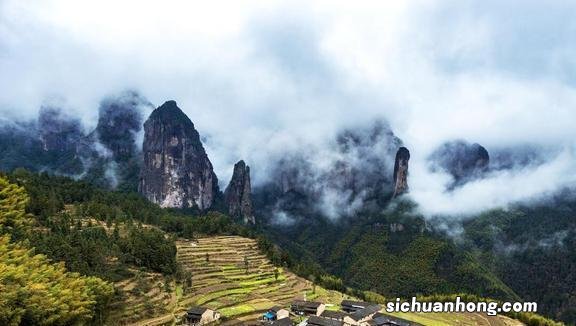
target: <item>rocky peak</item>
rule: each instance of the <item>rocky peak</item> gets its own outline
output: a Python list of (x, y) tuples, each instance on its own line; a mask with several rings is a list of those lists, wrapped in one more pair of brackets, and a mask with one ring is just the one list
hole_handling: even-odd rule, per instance
[(430, 158), (433, 164), (433, 169), (440, 169), (451, 174), (454, 178), (456, 184), (462, 183), (475, 178), (479, 177), (488, 170), (490, 158), (487, 150), (482, 146), (476, 143), (472, 144), (462, 141), (452, 141), (444, 144), (433, 153)]
[(211, 163), (200, 140), (200, 137), (192, 122), (178, 106), (175, 101), (167, 101), (161, 106), (154, 110), (144, 125), (144, 136), (143, 149), (144, 161), (138, 190), (151, 201), (163, 207), (174, 207), (183, 208), (196, 207), (201, 210), (211, 207), (218, 192), (218, 182)]
[(408, 171), (408, 162), (410, 158), (409, 150), (405, 147), (400, 147), (396, 153), (394, 169), (393, 177), (394, 183), (394, 190), (393, 197), (400, 195), (408, 191), (408, 185), (407, 181)]
[(234, 217), (239, 217), (243, 219), (245, 223), (250, 223), (255, 224), (255, 219), (253, 215), (252, 208), (250, 173), (250, 168), (241, 160), (234, 165), (233, 175), (229, 184), (225, 191), (224, 195), (229, 214)]

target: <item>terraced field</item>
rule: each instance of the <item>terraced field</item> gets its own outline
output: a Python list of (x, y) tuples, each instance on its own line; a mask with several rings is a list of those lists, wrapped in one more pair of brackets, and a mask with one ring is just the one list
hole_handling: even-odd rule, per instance
[[(259, 251), (255, 240), (236, 236), (203, 237), (193, 241), (182, 239), (177, 242), (178, 260), (186, 271), (192, 274), (192, 284), (190, 288), (174, 287), (173, 302), (166, 300), (165, 312), (156, 314), (154, 318), (138, 321), (136, 325), (158, 325), (178, 322), (190, 306), (199, 305), (217, 309), (225, 319), (224, 325), (246, 324), (259, 318), (268, 308), (277, 305), (288, 306), (291, 300), (307, 298), (335, 304), (348, 297), (336, 291), (330, 291), (317, 286), (313, 292), (312, 283), (281, 268), (277, 268)], [(135, 314), (143, 315), (139, 310)], [(168, 293), (162, 293), (163, 297)]]
[[(234, 236), (219, 236), (221, 237), (201, 238), (194, 242), (182, 240), (178, 242), (178, 260), (193, 274), (192, 288), (184, 293), (178, 301), (182, 314), (188, 306), (196, 304), (216, 309), (229, 320), (224, 324), (232, 325), (256, 319), (269, 308), (275, 305), (288, 306), (291, 301), (297, 298), (302, 300), (307, 294), (309, 300), (313, 284), (280, 268), (273, 266), (265, 256), (260, 253), (255, 240)], [(336, 299), (341, 300), (343, 295), (334, 291), (328, 291), (317, 287), (315, 296), (321, 295), (324, 300)]]
[(161, 274), (132, 270), (135, 276), (119, 282), (115, 283), (115, 287), (120, 294), (119, 300), (112, 304), (118, 307), (112, 310), (116, 313), (108, 318), (118, 325), (124, 325), (134, 323), (140, 320), (167, 314), (173, 310), (176, 304), (176, 297), (173, 289), (175, 286), (174, 282), (168, 280)]
[[(292, 300), (305, 298), (327, 303), (327, 309), (339, 309), (339, 303), (344, 299), (355, 299), (335, 291), (327, 290), (317, 286), (313, 292), (312, 283), (280, 268), (273, 266), (265, 256), (259, 251), (255, 240), (236, 236), (203, 237), (193, 241), (182, 239), (177, 242), (178, 260), (192, 276), (192, 286), (187, 289), (171, 284), (165, 286), (161, 276), (148, 274), (144, 277), (150, 285), (149, 291), (144, 293), (140, 290), (140, 295), (131, 301), (130, 308), (123, 313), (122, 318), (126, 321), (136, 321), (129, 316), (149, 316), (140, 319), (135, 325), (168, 325), (177, 324), (190, 306), (201, 305), (218, 310), (223, 315), (223, 325), (241, 325), (252, 324), (269, 308), (275, 305), (288, 306)], [(427, 325), (439, 326), (458, 325), (500, 326), (523, 325), (506, 317), (490, 317), (479, 314), (418, 314), (408, 313), (395, 315)], [(130, 292), (136, 281), (132, 280), (122, 285), (125, 291)]]

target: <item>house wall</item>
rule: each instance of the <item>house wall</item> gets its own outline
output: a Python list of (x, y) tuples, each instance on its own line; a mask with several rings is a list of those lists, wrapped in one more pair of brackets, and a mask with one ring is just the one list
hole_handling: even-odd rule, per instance
[(343, 321), (345, 326), (356, 326), (360, 324), (351, 318), (352, 317), (346, 316)]
[(278, 320), (280, 319), (289, 317), (289, 311), (285, 309), (280, 309), (282, 310), (278, 310), (276, 314)]
[(321, 312), (324, 312), (325, 308), (325, 305), (324, 304), (320, 304), (320, 305), (317, 310), (316, 315), (319, 316), (323, 313)]
[(213, 322), (219, 319), (220, 319), (220, 313), (217, 312), (209, 309), (202, 314), (202, 318), (199, 324), (200, 325), (205, 325)]
[(358, 321), (355, 321), (355, 320), (348, 316), (345, 317), (343, 321), (345, 325), (346, 326), (363, 326), (368, 325), (368, 320), (369, 322), (372, 318), (374, 314), (372, 314)]

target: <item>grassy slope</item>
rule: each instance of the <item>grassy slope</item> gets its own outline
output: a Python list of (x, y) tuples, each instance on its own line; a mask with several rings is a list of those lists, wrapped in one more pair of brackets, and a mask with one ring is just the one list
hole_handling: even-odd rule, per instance
[[(174, 301), (166, 306), (168, 311), (153, 318), (140, 321), (137, 325), (159, 325), (176, 320), (192, 305), (201, 305), (216, 309), (226, 317), (225, 324), (232, 325), (255, 320), (267, 309), (275, 305), (287, 306), (293, 299), (303, 299), (305, 295), (308, 300), (317, 300), (332, 305), (328, 309), (339, 309), (338, 305), (345, 296), (338, 292), (316, 287), (315, 293), (312, 292), (312, 284), (286, 270), (280, 269), (277, 281), (274, 275), (274, 267), (258, 249), (254, 240), (235, 236), (202, 237), (196, 241), (182, 240), (178, 242), (178, 258), (185, 268), (193, 273), (192, 288), (187, 291), (175, 286), (173, 295)], [(489, 317), (471, 314), (402, 314), (401, 317), (429, 325), (516, 325), (519, 324), (505, 317)], [(248, 273), (245, 268), (245, 256), (249, 262)], [(208, 261), (205, 259), (208, 252)]]

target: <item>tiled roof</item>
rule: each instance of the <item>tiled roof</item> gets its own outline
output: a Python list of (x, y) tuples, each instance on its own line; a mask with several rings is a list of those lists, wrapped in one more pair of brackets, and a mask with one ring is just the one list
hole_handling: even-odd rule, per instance
[(358, 321), (378, 312), (381, 308), (379, 305), (371, 305), (369, 306), (364, 308), (356, 311), (355, 312), (350, 314), (350, 316), (353, 320)]

